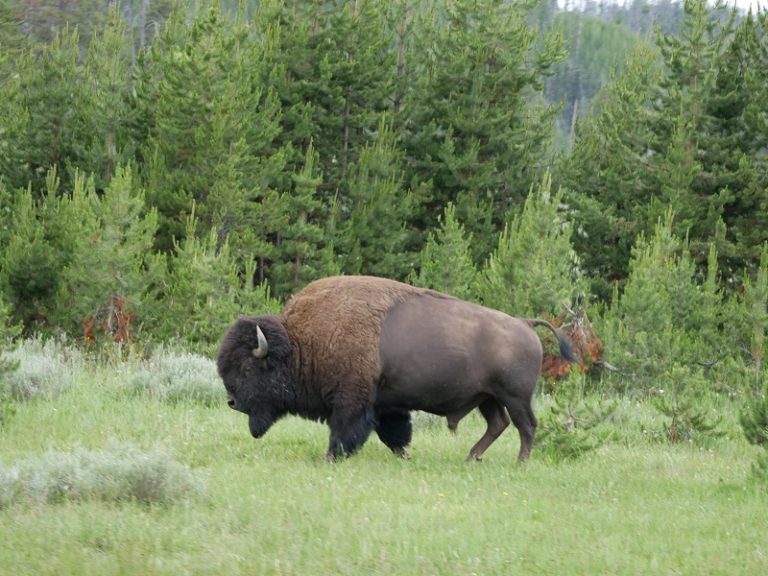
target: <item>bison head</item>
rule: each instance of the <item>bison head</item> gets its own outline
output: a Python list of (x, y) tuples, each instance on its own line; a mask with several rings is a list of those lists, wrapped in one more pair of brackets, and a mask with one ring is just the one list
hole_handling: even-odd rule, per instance
[(217, 361), (218, 372), (226, 388), (228, 405), (232, 408), (249, 415), (249, 426), (252, 435), (257, 438), (265, 434), (274, 422), (287, 413), (293, 392), (289, 360), (292, 349), (290, 340), (279, 319), (273, 316), (241, 317), (225, 335), (220, 346)]

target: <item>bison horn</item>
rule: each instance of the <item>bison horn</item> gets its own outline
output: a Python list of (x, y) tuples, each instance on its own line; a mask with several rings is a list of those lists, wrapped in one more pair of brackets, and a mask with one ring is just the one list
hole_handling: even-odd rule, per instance
[(267, 356), (269, 347), (266, 338), (263, 333), (260, 327), (257, 324), (257, 332), (258, 346), (252, 350), (253, 355), (257, 358), (263, 358)]

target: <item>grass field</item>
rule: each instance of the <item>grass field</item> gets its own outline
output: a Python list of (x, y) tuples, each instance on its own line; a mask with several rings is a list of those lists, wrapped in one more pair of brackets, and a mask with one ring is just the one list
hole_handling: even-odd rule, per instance
[(757, 452), (740, 437), (733, 407), (726, 405), (728, 435), (705, 448), (661, 443), (642, 431), (660, 426), (659, 415), (646, 405), (623, 402), (616, 418), (617, 438), (579, 461), (553, 464), (535, 456), (524, 468), (515, 464), (518, 434), (507, 432), (489, 449), (483, 462), (466, 464), (463, 457), (484, 429), (478, 417), (469, 417), (455, 435), (426, 419), (417, 419), (410, 461), (397, 460), (373, 437), (358, 455), (333, 465), (324, 461), (327, 427), (291, 417), (281, 421), (259, 442), (249, 436), (246, 418), (220, 404), (170, 400), (158, 395), (126, 393), (126, 385), (137, 371), (133, 363), (94, 367), (85, 362), (74, 370), (66, 388), (56, 395), (20, 402), (0, 432), (0, 470), (6, 483), (24, 462), (45, 468), (52, 454), (90, 453), (96, 460), (113, 451), (154, 454), (159, 449), (187, 472), (197, 488), (165, 502), (63, 496), (56, 501), (19, 497), (0, 507), (0, 571), (1, 575), (226, 574), (230, 575), (527, 574), (768, 574), (768, 489), (748, 483), (749, 470)]

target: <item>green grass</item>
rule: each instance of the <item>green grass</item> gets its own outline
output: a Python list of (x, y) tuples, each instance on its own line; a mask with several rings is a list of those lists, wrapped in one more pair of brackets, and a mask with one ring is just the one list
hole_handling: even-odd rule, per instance
[[(6, 471), (22, 462), (43, 460), (49, 452), (98, 454), (127, 442), (138, 453), (166, 450), (203, 482), (203, 491), (172, 502), (113, 501), (96, 498), (49, 503), (23, 498), (0, 510), (0, 575), (212, 574), (244, 575), (477, 574), (768, 574), (768, 489), (748, 483), (750, 468), (760, 451), (747, 444), (738, 432), (735, 405), (723, 403), (727, 435), (703, 448), (688, 444), (672, 445), (657, 440), (664, 419), (646, 403), (623, 401), (612, 419), (615, 438), (580, 460), (559, 464), (535, 457), (524, 467), (514, 464), (518, 446), (517, 432), (508, 431), (489, 449), (482, 463), (464, 463), (466, 452), (483, 431), (479, 418), (469, 417), (454, 436), (427, 418), (418, 418), (409, 462), (395, 459), (374, 436), (356, 456), (333, 465), (324, 461), (327, 427), (295, 418), (284, 419), (258, 442), (249, 436), (246, 417), (221, 406), (144, 394), (125, 394), (125, 386), (140, 367), (117, 363), (106, 368), (86, 364), (60, 394), (17, 403), (16, 412), (0, 430), (0, 458)], [(538, 412), (543, 411), (548, 399), (540, 398)]]

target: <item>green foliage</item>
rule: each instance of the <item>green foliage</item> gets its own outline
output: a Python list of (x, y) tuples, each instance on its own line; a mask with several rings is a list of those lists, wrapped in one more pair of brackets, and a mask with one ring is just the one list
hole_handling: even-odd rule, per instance
[(45, 323), (50, 314), (55, 308), (55, 299), (59, 284), (59, 278), (72, 253), (68, 245), (71, 232), (59, 234), (70, 223), (55, 217), (59, 201), (56, 197), (58, 183), (55, 170), (52, 170), (47, 180), (47, 202), (36, 202), (31, 189), (21, 190), (13, 197), (4, 227), (3, 248), (0, 252), (0, 278), (5, 295), (13, 310), (14, 318), (24, 323), (27, 328)]
[[(4, 51), (12, 51), (17, 49), (24, 44), (24, 38), (19, 27), (19, 19), (11, 2), (4, 0), (0, 5), (0, 45), (2, 45)], [(0, 56), (0, 64), (3, 60), (3, 56)]]
[[(14, 311), (14, 317), (24, 322), (26, 327), (53, 325), (71, 335), (81, 334), (84, 323), (90, 317), (101, 327), (105, 309), (117, 298), (127, 303), (126, 313), (137, 314), (140, 320), (152, 304), (153, 288), (162, 277), (165, 262), (151, 250), (157, 226), (156, 213), (145, 208), (143, 192), (138, 189), (131, 169), (118, 167), (106, 190), (98, 194), (93, 179), (75, 172), (72, 193), (61, 195), (57, 170), (51, 170), (46, 180), (46, 191), (41, 200), (35, 202), (31, 188), (21, 192), (14, 197), (13, 213), (15, 217), (8, 222), (8, 236), (6, 248), (0, 257), (2, 267), (0, 282)], [(115, 338), (116, 326), (103, 330)]]
[[(12, 344), (15, 339), (20, 335), (22, 326), (18, 323), (14, 324), (11, 320), (11, 311), (10, 307), (5, 301), (2, 291), (0, 291), (0, 352), (8, 346)], [(2, 366), (0, 363), (0, 375), (2, 372)]]
[[(40, 56), (30, 53), (24, 54), (19, 70), (24, 72), (24, 85), (23, 102), (29, 111), (30, 121), (27, 127), (30, 137), (21, 140), (21, 144), (27, 144), (25, 161), (29, 168), (28, 178), (32, 181), (34, 189), (42, 189), (41, 182), (50, 166), (60, 166), (64, 160), (78, 157), (75, 149), (79, 134), (78, 108), (71, 105), (73, 95), (79, 94), (79, 77), (81, 70), (79, 62), (78, 35), (76, 30), (63, 29), (49, 44), (43, 46)], [(19, 187), (24, 186), (26, 181), (15, 183)]]
[(551, 194), (551, 179), (547, 173), (537, 187), (533, 186), (520, 215), (510, 212), (508, 221), (499, 239), (497, 248), (478, 275), (475, 286), (476, 295), (484, 305), (518, 316), (556, 315), (576, 298), (585, 296), (585, 287), (581, 277), (576, 256), (570, 243), (572, 224), (566, 220), (562, 210), (562, 191)]
[(752, 381), (747, 383), (750, 388), (755, 391), (760, 390), (760, 383), (764, 381), (765, 375), (764, 359), (766, 336), (768, 332), (768, 243), (765, 243), (759, 266), (753, 279), (746, 271), (743, 278), (741, 293), (734, 298), (729, 309), (731, 313), (729, 319), (735, 328), (733, 333), (740, 347), (749, 351), (749, 358), (751, 362)]
[(15, 64), (19, 61), (10, 59), (11, 54), (6, 51), (5, 45), (0, 42), (0, 100), (0, 182), (6, 181), (11, 183), (11, 187), (25, 184), (29, 176), (26, 153), (24, 143), (30, 121), (28, 106), (25, 104), (23, 96), (25, 89), (21, 75), (17, 73)]
[(472, 300), (474, 296), (474, 283), (477, 273), (470, 252), (471, 236), (466, 233), (463, 225), (457, 220), (455, 205), (447, 204), (440, 222), (440, 228), (435, 232), (429, 234), (427, 241), (419, 256), (418, 273), (413, 272), (408, 279), (414, 285), (434, 289), (463, 299)]
[(603, 299), (610, 299), (610, 281), (627, 279), (630, 250), (639, 234), (650, 234), (658, 218), (670, 209), (678, 215), (672, 229), (678, 237), (687, 237), (692, 258), (700, 270), (706, 270), (710, 244), (715, 244), (724, 287), (737, 288), (743, 268), (756, 269), (765, 238), (766, 170), (765, 139), (757, 134), (765, 127), (765, 101), (752, 96), (765, 88), (765, 18), (748, 17), (737, 22), (735, 11), (728, 16), (722, 3), (710, 8), (704, 0), (686, 0), (680, 34), (657, 33), (657, 52), (641, 47), (625, 70), (599, 98), (595, 110), (578, 130), (573, 152), (565, 164), (564, 177), (570, 188), (585, 195), (580, 207), (584, 233), (577, 237), (576, 246), (594, 283), (595, 292)]
[(350, 169), (358, 163), (359, 155), (373, 139), (381, 113), (387, 109), (392, 92), (392, 76), (395, 68), (390, 25), (387, 21), (387, 4), (376, 0), (366, 0), (340, 4), (328, 0), (310, 3), (278, 1), (261, 4), (255, 18), (257, 26), (265, 39), (263, 57), (265, 71), (261, 81), (267, 85), (274, 86), (284, 114), (280, 140), (287, 148), (287, 175), (299, 172), (304, 161), (303, 153), (312, 141), (321, 151), (318, 167), (325, 177), (320, 190), (323, 201), (330, 201), (336, 193), (346, 194), (346, 184)]
[(126, 391), (131, 394), (142, 395), (170, 403), (185, 402), (199, 403), (208, 406), (223, 406), (225, 401), (224, 391), (217, 373), (215, 363), (209, 359), (198, 355), (161, 349), (152, 354), (152, 358), (135, 374), (126, 382)]
[[(0, 10), (0, 286), (13, 316), (28, 331), (65, 332), (102, 340), (171, 339), (183, 332), (195, 346), (211, 347), (218, 331), (240, 313), (268, 308), (266, 286), (281, 300), (316, 277), (338, 273), (371, 273), (446, 288), (451, 230), (439, 219), (449, 203), (463, 229), (449, 290), (519, 314), (555, 314), (565, 301), (592, 293), (605, 302), (622, 295), (638, 238), (651, 238), (658, 219), (674, 210), (671, 231), (694, 264), (692, 279), (671, 296), (674, 321), (650, 326), (637, 287), (626, 302), (627, 312), (608, 317), (608, 353), (618, 366), (625, 350), (652, 363), (658, 350), (663, 364), (674, 356), (723, 388), (753, 369), (739, 349), (749, 349), (759, 378), (761, 346), (748, 307), (766, 237), (766, 101), (767, 66), (765, 10), (739, 20), (696, 0), (677, 8), (637, 3), (625, 9), (590, 5), (558, 15), (556, 4), (491, 0), (312, 2), (180, 2), (133, 0), (112, 6), (63, 2), (47, 11), (35, 4), (4, 3)], [(532, 208), (547, 179), (541, 171), (555, 162), (550, 145), (559, 108), (543, 100), (543, 86), (562, 61), (566, 43), (582, 65), (566, 67), (569, 92), (590, 94), (611, 67), (617, 71), (578, 129), (573, 148), (553, 170), (556, 180), (550, 208)], [(643, 13), (685, 16), (676, 34), (677, 17), (661, 22), (655, 49), (642, 41), (624, 66), (620, 54), (636, 41), (619, 20), (601, 21), (595, 15)], [(197, 255), (185, 272), (178, 251)], [(475, 281), (463, 244), (475, 265), (486, 263)], [(35, 23), (45, 23), (47, 38), (35, 40)], [(219, 253), (225, 254), (221, 270), (211, 273)], [(195, 289), (195, 265), (201, 269), (200, 287)], [(581, 268), (593, 284), (586, 290)], [(193, 205), (195, 225), (187, 226)]]
[(202, 492), (203, 483), (189, 467), (176, 461), (172, 453), (166, 449), (159, 448), (146, 452), (131, 444), (111, 442), (104, 450), (92, 451), (79, 448), (71, 452), (50, 450), (41, 457), (24, 460), (10, 467), (0, 464), (0, 509), (26, 502), (45, 504), (55, 504), (88, 500), (99, 500), (107, 502), (137, 502), (145, 504), (169, 504), (188, 499)]
[(120, 15), (118, 4), (111, 5), (106, 21), (91, 37), (86, 55), (83, 59), (82, 73), (76, 105), (83, 126), (76, 143), (80, 159), (76, 166), (81, 172), (94, 175), (98, 191), (106, 188), (120, 166), (128, 165), (136, 156), (141, 139), (142, 130), (138, 111), (133, 100), (134, 78), (125, 72), (132, 66), (132, 51), (128, 41), (129, 25)]
[(609, 301), (615, 281), (624, 282), (627, 278), (631, 249), (644, 223), (638, 222), (638, 211), (649, 202), (651, 193), (643, 172), (647, 162), (647, 143), (652, 136), (648, 127), (648, 102), (652, 97), (652, 86), (658, 81), (658, 52), (645, 43), (640, 43), (633, 52), (622, 74), (615, 75), (598, 96), (590, 114), (576, 126), (576, 138), (571, 152), (561, 165), (561, 176), (569, 191), (569, 199), (579, 226), (573, 236), (573, 243), (592, 285), (592, 292), (603, 301)]

